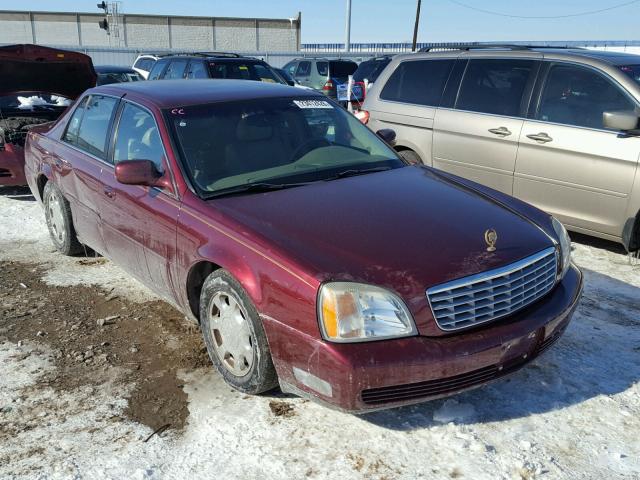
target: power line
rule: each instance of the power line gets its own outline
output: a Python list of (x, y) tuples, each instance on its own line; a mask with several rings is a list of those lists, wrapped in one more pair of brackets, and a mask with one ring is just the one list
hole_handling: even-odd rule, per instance
[(472, 6), (458, 0), (449, 0), (450, 2), (459, 6), (482, 13), (504, 17), (526, 19), (555, 19), (575, 17), (590, 15), (612, 10), (635, 4), (640, 2), (640, 0), (633, 0), (618, 4), (608, 7), (595, 10), (587, 11), (571, 14), (560, 15), (540, 16), (513, 15)]

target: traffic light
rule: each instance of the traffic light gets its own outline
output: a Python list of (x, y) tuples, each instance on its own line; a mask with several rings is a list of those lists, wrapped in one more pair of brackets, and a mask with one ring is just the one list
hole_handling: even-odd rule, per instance
[(109, 25), (107, 19), (104, 19), (98, 22), (100, 29), (104, 29), (105, 31), (109, 32)]
[(101, 1), (103, 2), (97, 4), (97, 6), (99, 9), (103, 9), (105, 12), (106, 14), (107, 10), (107, 5), (105, 1)]

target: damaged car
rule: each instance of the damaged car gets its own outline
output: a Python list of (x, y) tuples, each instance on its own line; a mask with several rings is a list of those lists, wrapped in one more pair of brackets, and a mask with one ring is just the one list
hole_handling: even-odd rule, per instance
[(11, 186), (27, 185), (24, 175), (24, 156), (23, 149), (27, 133), (34, 127), (56, 120), (81, 93), (96, 84), (96, 77), (90, 57), (83, 54), (33, 45), (9, 45), (0, 48), (0, 185)]
[(282, 85), (230, 80), (167, 81), (133, 82), (92, 88), (52, 126), (29, 131), (26, 152), (26, 176), (34, 196), (42, 202), (52, 242), (62, 254), (81, 254), (84, 245), (108, 257), (199, 324), (212, 362), (229, 385), (254, 395), (278, 387), (348, 412), (361, 412), (425, 401), (476, 387), (518, 370), (553, 345), (567, 328), (582, 291), (582, 273), (571, 261), (571, 244), (565, 228), (553, 217), (519, 200), (473, 182), (421, 165), (407, 165), (391, 147), (394, 131), (373, 132), (321, 93)]

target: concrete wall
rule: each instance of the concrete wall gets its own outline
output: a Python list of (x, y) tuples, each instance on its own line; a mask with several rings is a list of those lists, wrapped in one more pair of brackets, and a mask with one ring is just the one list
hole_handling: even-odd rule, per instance
[(293, 51), (299, 49), (300, 20), (276, 19), (161, 16), (149, 15), (120, 15), (119, 20), (119, 37), (113, 30), (111, 36), (97, 26), (104, 16), (97, 13), (64, 13), (13, 11), (0, 11), (0, 44), (28, 43), (72, 47), (93, 47), (134, 48), (144, 50), (160, 50), (164, 49), (206, 51), (216, 50), (221, 51)]

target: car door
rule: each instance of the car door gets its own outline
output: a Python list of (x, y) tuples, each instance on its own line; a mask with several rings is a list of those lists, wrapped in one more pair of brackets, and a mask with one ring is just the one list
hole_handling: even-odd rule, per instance
[(311, 62), (307, 60), (299, 62), (296, 69), (294, 73), (294, 78), (302, 85), (312, 87), (311, 82)]
[(521, 134), (514, 181), (514, 195), (549, 212), (571, 227), (620, 237), (640, 152), (640, 138), (606, 129), (603, 124), (603, 113), (607, 111), (633, 111), (639, 108), (637, 103), (620, 85), (607, 75), (591, 66), (560, 62), (546, 63), (543, 85), (530, 119), (525, 122)]
[(373, 101), (370, 107), (370, 127), (375, 131), (385, 128), (393, 129), (396, 133), (396, 146), (415, 151), (425, 164), (431, 165), (434, 114), (441, 101), (444, 90), (456, 61), (455, 59), (428, 59), (421, 58), (401, 61), (386, 81), (379, 95), (379, 99)]
[[(179, 208), (179, 204), (175, 196), (175, 189), (121, 184), (116, 180), (114, 168), (105, 173), (104, 182), (110, 193), (105, 201), (104, 228), (105, 239), (110, 256), (118, 263), (129, 269), (135, 269), (132, 273), (158, 294), (165, 297), (171, 297), (172, 283), (170, 266), (175, 256), (176, 225)], [(159, 131), (158, 125), (152, 113), (146, 108), (128, 101), (123, 101), (118, 120), (114, 129), (112, 156), (114, 166), (124, 160), (151, 160), (156, 166), (158, 172), (171, 176), (171, 172), (167, 169), (166, 157)]]
[(512, 194), (514, 171), (519, 137), (531, 90), (536, 74), (539, 62), (531, 59), (489, 58), (472, 58), (467, 64), (453, 108), (439, 108), (435, 115), (433, 135), (433, 166), (478, 182), (508, 194)]
[(57, 147), (53, 168), (58, 172), (57, 177), (71, 204), (74, 225), (80, 241), (103, 255), (106, 251), (102, 230), (101, 217), (104, 192), (102, 181), (103, 172), (106, 165), (107, 137), (118, 99), (113, 97), (98, 95), (89, 95), (82, 100), (72, 115), (60, 142)]

